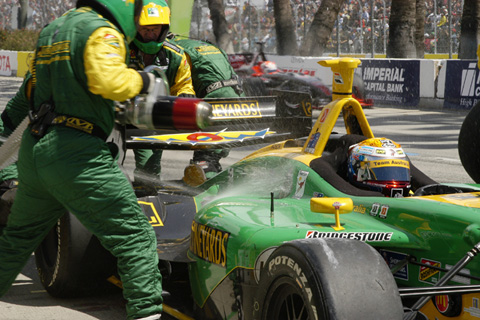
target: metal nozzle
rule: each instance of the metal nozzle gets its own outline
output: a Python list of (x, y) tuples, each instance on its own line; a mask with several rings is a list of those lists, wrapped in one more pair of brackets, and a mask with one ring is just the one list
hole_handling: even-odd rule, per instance
[(211, 119), (212, 115), (212, 106), (208, 103), (204, 101), (200, 101), (197, 103), (196, 110), (196, 123), (198, 127), (198, 128), (203, 129), (211, 125), (212, 121)]

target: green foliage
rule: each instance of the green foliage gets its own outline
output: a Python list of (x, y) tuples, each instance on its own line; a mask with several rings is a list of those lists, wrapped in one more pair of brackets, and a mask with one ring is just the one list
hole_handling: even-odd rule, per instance
[(12, 30), (0, 29), (0, 50), (23, 51), (34, 51), (35, 47), (40, 31), (36, 30), (30, 30), (26, 29), (20, 30)]

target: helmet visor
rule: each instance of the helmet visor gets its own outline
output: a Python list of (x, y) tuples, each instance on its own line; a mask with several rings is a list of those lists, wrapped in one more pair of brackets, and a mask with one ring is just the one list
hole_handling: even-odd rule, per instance
[(370, 177), (366, 180), (387, 181), (410, 181), (410, 170), (409, 161), (405, 160), (397, 159), (382, 159), (378, 160), (369, 161), (367, 165), (370, 173)]

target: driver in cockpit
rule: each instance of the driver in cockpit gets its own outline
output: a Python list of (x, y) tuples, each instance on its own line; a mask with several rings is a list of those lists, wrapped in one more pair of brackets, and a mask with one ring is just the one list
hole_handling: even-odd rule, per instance
[(411, 188), (410, 161), (399, 144), (387, 138), (370, 138), (353, 145), (348, 150), (347, 168), (349, 182), (359, 188), (374, 191), (380, 192), (388, 197), (405, 197), (409, 195)]

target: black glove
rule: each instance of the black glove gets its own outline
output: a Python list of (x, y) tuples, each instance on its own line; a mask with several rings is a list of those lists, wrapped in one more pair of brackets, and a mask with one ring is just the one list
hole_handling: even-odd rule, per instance
[(192, 94), (182, 93), (179, 95), (177, 96), (179, 97), (194, 98), (195, 98), (195, 95)]

